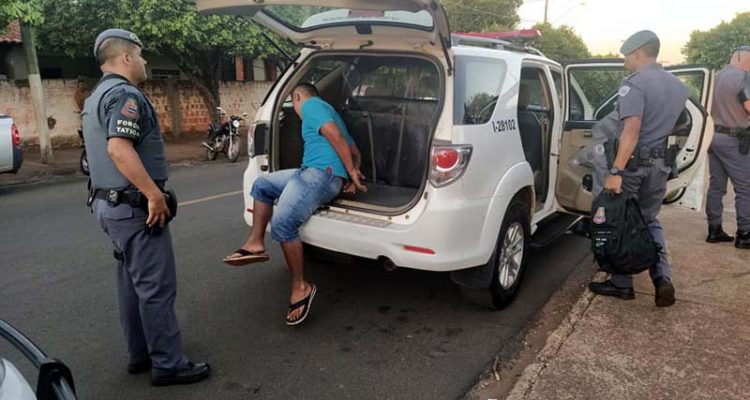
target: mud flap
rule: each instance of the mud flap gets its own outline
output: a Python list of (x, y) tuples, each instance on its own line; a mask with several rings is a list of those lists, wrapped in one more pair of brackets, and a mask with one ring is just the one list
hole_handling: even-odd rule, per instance
[(488, 289), (491, 285), (493, 274), (493, 264), (491, 261), (495, 259), (495, 255), (494, 252), (487, 264), (479, 266), (455, 271), (451, 271), (451, 278), (453, 282), (465, 288), (478, 289)]

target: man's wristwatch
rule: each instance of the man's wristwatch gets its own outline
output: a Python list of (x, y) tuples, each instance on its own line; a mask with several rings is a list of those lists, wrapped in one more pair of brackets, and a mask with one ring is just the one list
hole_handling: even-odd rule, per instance
[(609, 169), (609, 174), (613, 176), (619, 176), (621, 175), (623, 171), (619, 168), (615, 166), (614, 166)]

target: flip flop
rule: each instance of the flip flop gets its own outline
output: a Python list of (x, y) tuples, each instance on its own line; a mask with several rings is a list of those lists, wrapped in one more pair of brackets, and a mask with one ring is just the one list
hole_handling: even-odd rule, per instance
[[(271, 258), (264, 252), (251, 252), (244, 249), (240, 248), (228, 256), (223, 259), (223, 262), (229, 265), (234, 266), (243, 266), (248, 264), (268, 261)], [(235, 254), (239, 254), (240, 256), (231, 257)]]
[[(312, 288), (310, 294), (306, 297), (298, 302), (290, 305), (288, 310), (287, 317), (285, 321), (286, 325), (291, 326), (297, 325), (301, 323), (306, 319), (309, 314), (310, 309), (313, 300), (317, 291), (316, 285), (312, 284)], [(289, 320), (288, 314), (297, 309), (302, 308), (300, 307), (305, 307), (303, 313), (298, 319), (294, 320)]]

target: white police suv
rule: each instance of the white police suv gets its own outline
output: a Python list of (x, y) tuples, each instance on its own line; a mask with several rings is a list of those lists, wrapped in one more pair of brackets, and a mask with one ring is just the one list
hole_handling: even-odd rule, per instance
[[(562, 66), (532, 49), (515, 47), (509, 43), (467, 36), (452, 36), (441, 4), (434, 0), (253, 0), (196, 0), (200, 12), (243, 14), (303, 47), (301, 52), (282, 74), (259, 109), (248, 137), (250, 160), (243, 179), (247, 224), (252, 224), (250, 188), (257, 177), (277, 170), (300, 167), (302, 152), (300, 122), (291, 105), (289, 94), (297, 82), (314, 81), (322, 97), (339, 111), (363, 154), (362, 170), (367, 179), (368, 192), (340, 198), (311, 217), (301, 231), (304, 243), (336, 252), (384, 261), (387, 265), (434, 271), (453, 271), (453, 280), (462, 285), (489, 291), (495, 308), (502, 308), (513, 299), (524, 271), (527, 252), (547, 243), (574, 224), (579, 214), (588, 214), (593, 196), (586, 188), (588, 170), (567, 161), (592, 138), (591, 126), (614, 109), (617, 90), (625, 73), (621, 60), (595, 60)], [(686, 128), (669, 140), (682, 146), (679, 157), (680, 177), (671, 181), (668, 197), (674, 200), (689, 183), (710, 142), (711, 122), (706, 111), (710, 97), (712, 72), (702, 67), (673, 69), (694, 93), (686, 105), (690, 115)]]

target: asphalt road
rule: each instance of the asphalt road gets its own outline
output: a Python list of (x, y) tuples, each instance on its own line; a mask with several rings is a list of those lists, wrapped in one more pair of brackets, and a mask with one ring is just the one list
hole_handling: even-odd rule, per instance
[[(573, 269), (588, 257), (587, 240), (567, 235), (540, 253), (533, 254), (518, 299), (507, 309), (497, 313), (466, 302), (448, 275), (401, 269), (388, 273), (375, 262), (360, 260), (345, 265), (309, 261), (306, 275), (320, 287), (310, 318), (300, 328), (285, 327), (288, 276), (279, 247), (269, 242), (271, 262), (235, 270), (221, 263), (222, 255), (236, 248), (248, 231), (240, 215), (244, 207), (238, 194), (181, 207), (172, 229), (178, 264), (178, 295), (176, 309), (182, 326), (185, 352), (195, 361), (210, 361), (214, 372), (210, 380), (193, 386), (156, 388), (150, 387), (148, 374), (134, 377), (125, 373), (126, 355), (117, 315), (114, 266), (110, 244), (85, 206), (85, 179), (75, 180), (22, 187), (0, 187), (0, 317), (14, 324), (39, 344), (48, 354), (64, 361), (72, 368), (80, 399), (449, 399), (462, 397), (497, 355), (532, 318)], [(231, 164), (220, 162), (173, 169), (170, 182), (183, 202), (239, 190), (244, 163)], [(6, 343), (0, 343), (0, 354), (29, 372), (31, 367)]]

